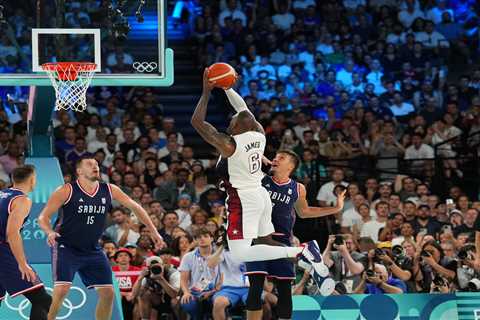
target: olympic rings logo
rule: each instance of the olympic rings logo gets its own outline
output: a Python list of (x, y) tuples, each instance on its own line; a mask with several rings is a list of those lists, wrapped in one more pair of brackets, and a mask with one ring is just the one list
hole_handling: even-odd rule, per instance
[[(59, 315), (56, 319), (60, 320), (69, 318), (73, 312), (75, 310), (79, 309), (85, 305), (87, 298), (86, 294), (80, 287), (73, 286), (69, 289), (78, 291), (81, 297), (80, 303), (74, 305), (70, 299), (65, 298), (62, 304), (62, 309), (67, 309), (66, 314), (61, 316)], [(17, 311), (20, 316), (24, 319), (27, 320), (29, 319), (29, 315), (25, 314), (28, 310), (29, 304), (30, 306), (30, 301), (26, 298), (21, 301), (17, 306), (13, 306), (8, 300), (8, 295), (6, 295), (4, 301), (5, 304), (10, 310)], [(53, 292), (53, 288), (45, 287), (46, 291)]]
[(156, 70), (158, 66), (159, 65), (155, 62), (134, 62), (132, 66), (133, 67), (135, 71), (142, 73), (147, 72), (152, 72)]

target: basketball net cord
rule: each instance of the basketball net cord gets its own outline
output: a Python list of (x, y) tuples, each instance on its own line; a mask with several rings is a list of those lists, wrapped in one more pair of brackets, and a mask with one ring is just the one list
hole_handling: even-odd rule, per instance
[(83, 112), (87, 108), (86, 93), (95, 72), (96, 65), (92, 63), (48, 63), (41, 66), (48, 75), (56, 92), (55, 110), (71, 110), (79, 112)]

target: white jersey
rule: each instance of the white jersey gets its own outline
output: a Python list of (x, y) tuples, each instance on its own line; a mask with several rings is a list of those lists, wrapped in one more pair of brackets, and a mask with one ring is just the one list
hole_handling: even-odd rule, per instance
[(243, 190), (250, 189), (256, 189), (260, 187), (264, 175), (261, 169), (262, 165), (262, 160), (266, 143), (266, 138), (264, 134), (253, 131), (249, 131), (238, 135), (232, 136), (236, 144), (235, 152), (229, 158), (220, 158), (217, 164), (217, 169), (222, 177), (225, 184), (230, 185), (234, 188)]

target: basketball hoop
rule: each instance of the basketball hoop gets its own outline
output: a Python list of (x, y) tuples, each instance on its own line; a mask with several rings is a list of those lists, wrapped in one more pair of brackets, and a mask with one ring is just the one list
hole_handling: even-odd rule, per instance
[(46, 63), (41, 66), (44, 71), (48, 74), (56, 93), (56, 97), (55, 110), (72, 110), (81, 112), (85, 110), (87, 106), (86, 97), (86, 92), (95, 73), (96, 65), (95, 63), (83, 62), (59, 62), (55, 63)]

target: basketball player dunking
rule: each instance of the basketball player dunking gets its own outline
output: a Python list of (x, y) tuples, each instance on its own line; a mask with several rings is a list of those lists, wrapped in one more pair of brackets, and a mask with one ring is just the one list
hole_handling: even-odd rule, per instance
[[(203, 76), (203, 92), (191, 120), (192, 125), (205, 141), (214, 146), (221, 155), (217, 164), (217, 168), (228, 196), (226, 203), (228, 215), (227, 237), (230, 250), (234, 258), (240, 261), (258, 261), (297, 257), (301, 255), (310, 260), (315, 269), (317, 260), (311, 260), (310, 256), (317, 257), (320, 253), (303, 256), (303, 247), (273, 246), (262, 244), (252, 246), (252, 241), (259, 237), (266, 237), (275, 231), (271, 220), (272, 206), (269, 194), (262, 184), (263, 174), (261, 168), (266, 139), (263, 128), (248, 109), (246, 103), (232, 88), (225, 91), (230, 103), (237, 112), (232, 119), (227, 131), (229, 135), (218, 132), (211, 124), (205, 121), (208, 102), (213, 85), (208, 79), (208, 70), (206, 69)], [(309, 243), (305, 248), (309, 250), (317, 248)], [(249, 314), (249, 320), (257, 317)]]
[(22, 294), (29, 300), (32, 305), (30, 313), (30, 320), (46, 320), (51, 301), (51, 297), (47, 294), (43, 284), (35, 272), (29, 265), (25, 256), (21, 234), (21, 229), (23, 225), (28, 218), (32, 203), (27, 194), (32, 191), (36, 182), (36, 176), (34, 167), (30, 165), (16, 167), (12, 173), (13, 187), (6, 189), (0, 191), (0, 302), (4, 297), (7, 291), (11, 298)]
[[(52, 194), (39, 217), (39, 224), (46, 234), (48, 243), (52, 248), (52, 264), (54, 283), (53, 299), (48, 316), (48, 320), (54, 320), (72, 284), (73, 279), (77, 271), (86, 288), (95, 288), (99, 297), (96, 310), (96, 320), (106, 320), (111, 318), (114, 295), (112, 283), (112, 272), (107, 258), (99, 246), (99, 240), (104, 230), (106, 217), (112, 208), (112, 200), (116, 200), (123, 206), (131, 210), (143, 224), (147, 226), (155, 243), (160, 247), (164, 242), (144, 209), (116, 186), (108, 183), (100, 182), (100, 171), (97, 161), (92, 158), (84, 158), (77, 161), (76, 170), (78, 179), (74, 182), (63, 185)], [(53, 230), (50, 221), (53, 213), (60, 211)]]

